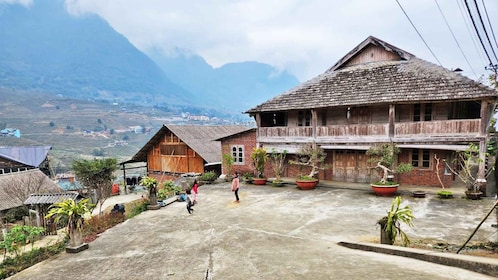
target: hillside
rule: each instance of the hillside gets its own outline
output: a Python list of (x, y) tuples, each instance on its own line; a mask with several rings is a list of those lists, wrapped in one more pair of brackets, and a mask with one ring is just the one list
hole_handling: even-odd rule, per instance
[[(185, 119), (181, 119), (180, 112), (174, 113), (154, 108), (137, 106), (133, 107), (128, 107), (68, 98), (39, 92), (23, 91), (0, 88), (0, 129), (7, 128), (21, 129), (21, 138), (11, 137), (0, 137), (0, 146), (25, 145), (48, 145), (53, 147), (50, 153), (53, 168), (60, 172), (70, 170), (73, 159), (86, 158), (92, 158), (96, 155), (103, 155), (107, 157), (116, 157), (120, 161), (127, 160), (137, 152), (164, 123), (176, 123), (189, 122)], [(134, 132), (135, 127), (145, 128), (146, 134), (140, 131)]]
[(0, 29), (0, 84), (5, 87), (26, 90), (39, 90), (71, 97), (100, 100), (133, 102), (141, 105), (172, 104), (188, 104), (193, 98), (188, 92), (170, 81), (158, 66), (148, 57), (132, 45), (125, 37), (118, 33), (103, 19), (95, 15), (72, 16), (66, 11), (62, 0), (36, 0), (31, 7), (16, 5), (0, 4), (0, 26), (5, 27)]

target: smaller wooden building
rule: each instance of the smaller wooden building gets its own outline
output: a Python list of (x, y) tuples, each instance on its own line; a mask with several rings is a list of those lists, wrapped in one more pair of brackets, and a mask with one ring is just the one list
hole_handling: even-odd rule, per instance
[(121, 163), (126, 174), (126, 165), (138, 162), (146, 162), (147, 175), (155, 177), (160, 181), (168, 179), (174, 179), (183, 174), (190, 173), (202, 173), (212, 170), (221, 175), (222, 150), (220, 142), (215, 140), (247, 130), (247, 127), (242, 125), (219, 126), (213, 125), (208, 126), (194, 125), (177, 125), (165, 124), (132, 158), (131, 160)]

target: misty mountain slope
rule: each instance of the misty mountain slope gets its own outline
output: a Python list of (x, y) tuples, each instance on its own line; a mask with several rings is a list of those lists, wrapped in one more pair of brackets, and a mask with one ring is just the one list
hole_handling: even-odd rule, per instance
[(72, 16), (67, 13), (61, 0), (38, 0), (29, 8), (19, 5), (0, 4), (0, 26), (5, 27), (0, 29), (0, 81), (3, 86), (24, 89), (37, 89), (77, 97), (112, 99), (150, 103), (154, 102), (185, 103), (192, 98), (187, 91), (172, 83), (155, 63), (143, 53), (134, 47), (125, 37), (118, 33), (105, 21), (96, 15)]
[(172, 81), (198, 96), (209, 96), (209, 100), (206, 100), (206, 104), (228, 108), (241, 112), (249, 109), (260, 103), (269, 99), (299, 84), (299, 82), (296, 77), (286, 72), (279, 72), (273, 67), (267, 64), (255, 62), (228, 63), (219, 68), (214, 68), (207, 63), (202, 57), (191, 53), (187, 50), (183, 50), (177, 49), (175, 54), (165, 54), (158, 50), (147, 51), (147, 53), (163, 70)]

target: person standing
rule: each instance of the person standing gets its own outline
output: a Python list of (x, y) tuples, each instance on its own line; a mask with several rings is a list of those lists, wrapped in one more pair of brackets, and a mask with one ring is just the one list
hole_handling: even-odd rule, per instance
[(198, 188), (199, 186), (197, 181), (195, 178), (192, 188), (192, 194), (193, 204), (195, 205), (197, 202)]
[(237, 172), (235, 172), (235, 175), (233, 179), (232, 180), (232, 189), (231, 187), (232, 192), (234, 192), (236, 200), (235, 201), (236, 203), (240, 203), (239, 196), (238, 197), (239, 186), (240, 188), (239, 173)]
[(194, 205), (190, 189), (187, 189), (186, 192), (186, 203), (187, 203), (186, 207), (189, 214), (193, 214), (191, 213), (195, 210), (191, 207)]

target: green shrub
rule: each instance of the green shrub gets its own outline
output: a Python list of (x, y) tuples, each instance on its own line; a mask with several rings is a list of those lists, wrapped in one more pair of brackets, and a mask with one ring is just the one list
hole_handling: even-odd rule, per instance
[(213, 171), (209, 171), (204, 173), (200, 176), (200, 181), (204, 181), (213, 182), (217, 179), (218, 175)]
[(147, 210), (147, 207), (149, 204), (148, 200), (143, 199), (136, 203), (132, 205), (128, 215), (127, 216), (128, 220), (129, 219)]
[(163, 182), (163, 188), (159, 189), (157, 193), (157, 196), (158, 200), (163, 200), (167, 198), (177, 194), (181, 191), (181, 187), (177, 186), (170, 180), (165, 180), (167, 181)]

